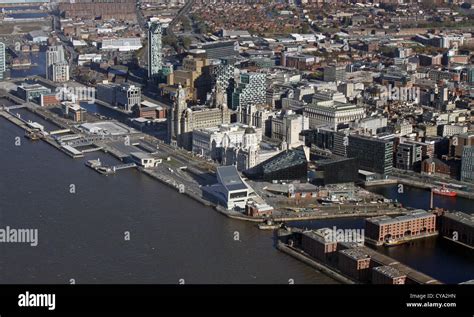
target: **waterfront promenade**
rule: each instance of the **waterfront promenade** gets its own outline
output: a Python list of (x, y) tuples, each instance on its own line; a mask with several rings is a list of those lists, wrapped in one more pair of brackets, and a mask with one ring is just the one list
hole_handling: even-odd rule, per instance
[[(111, 141), (107, 138), (93, 142), (94, 146), (122, 161), (129, 156), (131, 152), (141, 150), (145, 148), (155, 150), (153, 154), (162, 158), (162, 164), (155, 168), (149, 169), (139, 168), (140, 171), (169, 186), (204, 205), (211, 206), (221, 214), (234, 219), (253, 222), (264, 222), (267, 217), (251, 217), (239, 212), (228, 210), (219, 205), (204, 198), (202, 187), (216, 183), (215, 172), (215, 165), (187, 152), (164, 143), (151, 136), (141, 133), (134, 133), (130, 138), (131, 145), (124, 145), (123, 140), (115, 138)], [(356, 206), (351, 204), (332, 206), (318, 206), (318, 208), (307, 209), (303, 212), (296, 210), (285, 210), (277, 209), (272, 217), (274, 221), (282, 222), (321, 219), (357, 217), (368, 217), (384, 215), (393, 215), (402, 214), (406, 210), (387, 205), (382, 206), (368, 203)], [(73, 132), (85, 137), (84, 133), (65, 119), (52, 114), (46, 109), (40, 109), (25, 107), (31, 112), (63, 129), (68, 128)], [(82, 156), (66, 150), (61, 146), (50, 136), (46, 135), (43, 140), (57, 149), (74, 158)], [(2, 115), (21, 128), (27, 129), (26, 123), (6, 111), (1, 111)], [(142, 145), (139, 150), (134, 144)]]

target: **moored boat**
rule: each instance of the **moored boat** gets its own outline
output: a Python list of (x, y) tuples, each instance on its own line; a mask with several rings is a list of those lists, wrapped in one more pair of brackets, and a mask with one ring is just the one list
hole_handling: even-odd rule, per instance
[(402, 240), (389, 239), (384, 241), (384, 246), (395, 246), (403, 244), (407, 242), (408, 241)]
[(269, 219), (262, 223), (258, 224), (259, 229), (264, 230), (271, 230), (280, 228), (282, 225), (282, 223), (275, 223), (271, 220)]
[(39, 140), (41, 137), (41, 135), (39, 131), (26, 131), (25, 133), (25, 137), (31, 140)]
[(432, 190), (434, 194), (451, 197), (456, 197), (457, 195), (458, 194), (454, 191), (447, 189), (444, 184), (441, 188), (433, 188)]
[(111, 167), (105, 166), (103, 166), (101, 161), (98, 159), (96, 160), (87, 160), (89, 161), (85, 162), (85, 165), (91, 168), (101, 174), (106, 175), (113, 174), (115, 173), (115, 169)]

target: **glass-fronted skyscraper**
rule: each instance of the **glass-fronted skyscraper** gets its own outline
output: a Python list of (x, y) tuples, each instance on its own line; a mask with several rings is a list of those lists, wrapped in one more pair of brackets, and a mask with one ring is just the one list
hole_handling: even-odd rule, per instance
[(149, 79), (157, 78), (161, 75), (162, 65), (162, 27), (161, 23), (157, 22), (149, 22), (148, 39), (148, 75)]
[(4, 74), (6, 70), (6, 59), (5, 44), (0, 42), (0, 80), (3, 80), (4, 78)]
[[(59, 64), (61, 65), (67, 62), (66, 61), (63, 45), (52, 45), (54, 46), (49, 46), (47, 51), (46, 52), (46, 64), (45, 75), (47, 79), (52, 80), (53, 80), (53, 65)], [(67, 80), (69, 79), (68, 77)]]
[(245, 106), (250, 104), (255, 105), (266, 104), (266, 74), (260, 73), (244, 73), (240, 75), (240, 79), (232, 94), (232, 110), (240, 109), (241, 106)]
[(468, 83), (474, 83), (474, 66), (471, 66), (467, 68), (467, 79)]
[(213, 84), (217, 85), (223, 91), (225, 91), (229, 88), (230, 80), (234, 78), (235, 70), (234, 63), (234, 59), (230, 58), (224, 58), (226, 59), (221, 59), (219, 64), (214, 65), (212, 68), (212, 76)]
[(470, 182), (474, 182), (474, 146), (464, 146), (462, 155), (461, 174), (461, 180), (463, 181)]
[(389, 140), (378, 139), (370, 137), (355, 135), (350, 135), (348, 140), (347, 151), (347, 157), (355, 158), (358, 160), (360, 169), (365, 170), (385, 176), (391, 173), (393, 166), (393, 141)]

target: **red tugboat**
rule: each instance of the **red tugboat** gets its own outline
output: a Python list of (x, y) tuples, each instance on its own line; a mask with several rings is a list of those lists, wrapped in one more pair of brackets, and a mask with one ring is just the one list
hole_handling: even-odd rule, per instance
[(447, 189), (445, 185), (441, 185), (443, 186), (440, 188), (433, 188), (432, 190), (434, 194), (451, 197), (456, 197), (457, 195), (458, 194), (454, 191), (450, 191), (452, 190)]

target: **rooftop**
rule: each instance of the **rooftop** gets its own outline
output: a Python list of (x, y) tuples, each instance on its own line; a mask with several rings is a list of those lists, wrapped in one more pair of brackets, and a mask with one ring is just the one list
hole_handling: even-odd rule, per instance
[(200, 131), (202, 133), (211, 134), (225, 132), (243, 132), (248, 134), (249, 133), (256, 133), (255, 129), (247, 125), (240, 123), (232, 123), (228, 124), (221, 124), (217, 126), (209, 127), (200, 129), (196, 129), (196, 131)]
[(38, 37), (48, 37), (48, 35), (42, 30), (34, 30), (30, 32), (29, 31), (29, 35), (33, 38)]
[(328, 237), (332, 237), (334, 234), (332, 229), (328, 228), (320, 228), (322, 229), (312, 230), (307, 230), (302, 232), (302, 234), (314, 240), (318, 241), (322, 243), (326, 243), (331, 244), (331, 243), (335, 243), (337, 242), (330, 240), (332, 239), (328, 239)]
[(131, 152), (130, 155), (139, 159), (153, 159), (153, 158), (150, 154), (143, 152)]
[(90, 133), (96, 134), (115, 135), (120, 135), (127, 134), (133, 131), (123, 124), (117, 122), (105, 121), (100, 122), (88, 123), (81, 124), (79, 127)]
[(75, 111), (86, 110), (79, 105), (80, 104), (70, 103), (65, 103), (64, 105), (68, 107), (70, 111), (71, 110)]
[(281, 153), (262, 163), (263, 172), (268, 173), (293, 166), (307, 163), (306, 154), (302, 148), (297, 148), (288, 150)]
[(142, 100), (144, 101), (141, 101), (141, 106), (143, 107), (156, 108), (161, 110), (162, 109), (164, 108), (160, 105), (146, 100)]
[(468, 213), (458, 212), (453, 212), (451, 213), (446, 213), (445, 212), (444, 217), (449, 218), (454, 220), (465, 224), (471, 227), (474, 227), (474, 215), (466, 214)]
[(225, 187), (227, 191), (244, 190), (248, 189), (247, 185), (243, 181), (238, 173), (237, 168), (233, 166), (223, 166), (217, 167), (217, 174), (219, 182)]
[(397, 269), (391, 266), (379, 266), (374, 268), (374, 271), (376, 271), (388, 277), (393, 278), (405, 277), (406, 275), (402, 273)]
[(328, 101), (320, 101), (315, 104), (315, 103), (308, 104), (308, 107), (319, 109), (326, 111), (336, 112), (339, 111), (345, 111), (349, 110), (360, 109), (362, 110), (363, 108), (354, 104), (346, 103), (335, 101), (330, 100)]
[(340, 253), (346, 256), (356, 260), (369, 259), (370, 259), (370, 256), (362, 249), (358, 248), (354, 248), (352, 249), (345, 249), (340, 251)]
[[(319, 190), (318, 187), (310, 183), (297, 183), (295, 184), (291, 184), (296, 192), (316, 192)], [(282, 193), (286, 194), (289, 192), (290, 184), (269, 184), (267, 187), (267, 191)]]
[(367, 222), (371, 222), (372, 223), (381, 225), (398, 223), (401, 222), (411, 221), (417, 219), (421, 219), (425, 218), (432, 217), (435, 215), (431, 213), (420, 209), (421, 210), (416, 210), (408, 212), (406, 215), (395, 217), (394, 218), (387, 216), (374, 217), (374, 218), (367, 219)]
[(29, 90), (44, 89), (50, 90), (50, 89), (46, 87), (41, 85), (42, 84), (34, 84), (22, 83), (19, 87), (20, 89), (20, 87), (25, 90)]

